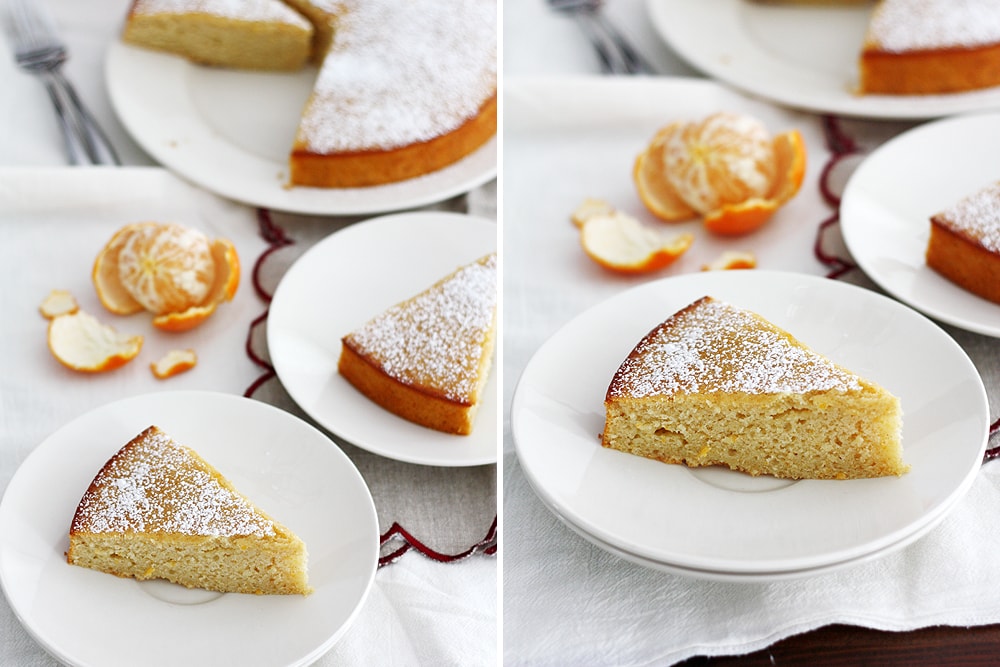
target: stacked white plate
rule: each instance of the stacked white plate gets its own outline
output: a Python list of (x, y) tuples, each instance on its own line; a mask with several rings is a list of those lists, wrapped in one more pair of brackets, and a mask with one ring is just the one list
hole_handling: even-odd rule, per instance
[[(981, 378), (966, 354), (943, 330), (915, 310), (869, 290), (814, 276), (757, 270), (688, 274), (635, 287), (577, 316), (539, 348), (519, 380), (511, 405), (512, 432), (521, 466), (541, 501), (569, 527), (601, 549), (645, 566), (689, 576), (719, 580), (762, 581), (819, 574), (880, 557), (913, 542), (937, 525), (970, 487), (982, 460), (989, 429), (988, 402)], [(837, 481), (788, 481), (765, 476), (753, 477), (725, 469), (669, 465), (600, 447), (606, 389), (616, 369), (643, 335), (672, 313), (706, 294), (758, 313), (834, 361), (878, 383), (900, 397), (904, 413), (904, 456), (912, 470), (901, 477)]]

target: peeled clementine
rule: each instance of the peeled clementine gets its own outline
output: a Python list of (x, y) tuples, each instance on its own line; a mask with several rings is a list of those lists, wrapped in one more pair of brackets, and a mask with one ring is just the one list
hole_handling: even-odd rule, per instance
[(143, 337), (139, 335), (131, 336), (118, 333), (114, 328), (101, 323), (94, 317), (83, 311), (78, 311), (71, 314), (65, 314), (54, 317), (49, 324), (47, 335), (47, 344), (54, 357), (65, 366), (77, 371), (94, 373), (112, 370), (120, 367), (137, 356), (143, 344)]
[(696, 122), (672, 123), (659, 131), (636, 161), (633, 177), (641, 200), (654, 215), (665, 220), (680, 220), (702, 215), (708, 231), (726, 235), (745, 234), (760, 227), (785, 203), (798, 192), (804, 177), (806, 162), (806, 149), (800, 133), (794, 130), (772, 137), (762, 123), (748, 115), (720, 112)]
[(127, 225), (117, 232), (98, 254), (92, 273), (94, 285), (101, 303), (113, 313), (128, 314), (146, 310), (154, 314), (153, 325), (169, 331), (182, 331), (195, 327), (209, 317), (220, 302), (233, 299), (239, 284), (240, 267), (238, 256), (232, 243), (224, 239), (211, 240), (201, 232), (178, 224), (145, 222)]

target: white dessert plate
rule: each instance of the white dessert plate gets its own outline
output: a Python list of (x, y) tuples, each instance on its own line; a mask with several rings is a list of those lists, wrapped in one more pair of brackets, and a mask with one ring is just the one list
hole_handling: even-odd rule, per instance
[(710, 2), (691, 2), (687, 0), (647, 0), (647, 8), (654, 27), (666, 43), (693, 66), (726, 83), (785, 105), (817, 112), (877, 118), (916, 119), (937, 117), (966, 111), (1000, 107), (1000, 87), (965, 93), (918, 96), (858, 95), (858, 60), (871, 8), (868, 3), (840, 7), (833, 3), (771, 3), (746, 0), (714, 0)]
[[(902, 543), (941, 518), (970, 487), (982, 459), (990, 423), (984, 386), (971, 360), (945, 332), (916, 311), (872, 291), (823, 278), (783, 272), (755, 271), (688, 274), (648, 283), (622, 293), (578, 315), (538, 349), (519, 380), (511, 406), (511, 425), (516, 450), (528, 480), (548, 507), (586, 533), (622, 551), (650, 561), (689, 570), (736, 575), (773, 575), (828, 567), (868, 556)], [(602, 448), (598, 439), (604, 424), (603, 398), (614, 371), (642, 336), (672, 313), (707, 294), (761, 314), (829, 358), (881, 384), (900, 398), (904, 413), (903, 444), (910, 472), (900, 477), (842, 481), (793, 481), (751, 476), (716, 467), (688, 469)]]
[[(330, 649), (349, 627), (367, 596), (377, 567), (379, 533), (374, 503), (364, 480), (347, 456), (320, 431), (288, 413), (258, 401), (218, 392), (156, 392), (106, 404), (70, 422), (37, 446), (13, 477), (0, 504), (0, 583), (13, 610), (30, 634), (57, 659), (70, 665), (134, 665), (138, 655), (146, 666), (217, 665), (223, 655), (225, 663), (245, 665), (308, 665)], [(257, 505), (298, 534), (309, 550), (309, 580), (315, 591), (308, 596), (262, 596), (208, 592), (159, 581), (138, 582), (67, 564), (68, 529), (78, 502), (101, 466), (123, 445), (151, 424), (156, 424), (180, 442), (193, 448)]]
[(983, 187), (1000, 180), (1000, 167), (994, 157), (1000, 149), (1000, 112), (955, 117), (919, 126), (885, 143), (865, 159), (853, 173), (845, 189), (840, 210), (842, 234), (852, 256), (869, 277), (889, 293), (935, 319), (985, 335), (1000, 336), (1000, 306), (963, 289), (941, 276), (926, 265), (925, 254), (930, 232), (930, 217)]
[(386, 212), (429, 204), (465, 192), (494, 178), (497, 170), (497, 138), (460, 161), (436, 172), (398, 183), (362, 188), (332, 188), (288, 187), (288, 157), (300, 114), (317, 76), (315, 67), (294, 73), (247, 72), (197, 66), (179, 57), (134, 47), (115, 41), (109, 45), (104, 68), (111, 102), (122, 123), (137, 142), (158, 161), (181, 176), (217, 194), (243, 203), (289, 212), (323, 215)]
[(414, 424), (388, 412), (361, 394), (337, 372), (342, 337), (389, 307), (419, 293), (459, 267), (497, 250), (497, 225), (491, 221), (467, 215), (441, 212), (418, 212), (386, 216), (355, 224), (335, 233), (313, 246), (288, 269), (278, 286), (269, 309), (267, 335), (270, 356), (278, 376), (291, 398), (316, 422), (348, 442), (379, 455), (412, 463), (441, 466), (471, 466), (497, 462), (498, 389), (495, 369), (491, 372), (471, 434), (464, 436), (448, 434)]

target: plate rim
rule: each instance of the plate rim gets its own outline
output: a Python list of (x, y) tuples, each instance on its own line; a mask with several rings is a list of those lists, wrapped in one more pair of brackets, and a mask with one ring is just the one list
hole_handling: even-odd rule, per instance
[[(724, 65), (725, 59), (707, 51), (693, 51), (687, 41), (676, 38), (684, 29), (683, 18), (691, 11), (703, 12), (709, 4), (715, 20), (732, 17), (741, 0), (724, 0), (729, 7), (721, 7), (715, 3), (688, 3), (683, 0), (645, 0), (646, 9), (654, 31), (662, 41), (696, 69), (751, 94), (765, 97), (778, 104), (818, 113), (831, 113), (862, 118), (874, 118), (888, 120), (912, 120), (927, 119), (979, 109), (1000, 107), (1000, 87), (971, 91), (949, 95), (911, 95), (903, 96), (881, 95), (853, 95), (846, 89), (830, 101), (805, 98), (794, 89), (776, 87), (755, 79), (748, 81), (741, 72)], [(746, 44), (753, 45), (748, 39)]]
[[(878, 538), (868, 540), (862, 547), (840, 548), (832, 559), (829, 555), (799, 557), (793, 561), (783, 558), (781, 562), (741, 563), (716, 559), (694, 558), (702, 564), (684, 562), (691, 557), (672, 558), (651, 552), (640, 554), (641, 546), (622, 544), (615, 535), (604, 533), (577, 516), (567, 517), (580, 529), (622, 550), (650, 560), (691, 570), (700, 570), (731, 575), (776, 574), (799, 570), (811, 570), (886, 550), (943, 517), (972, 486), (988, 441), (989, 419), (988, 397), (980, 375), (964, 350), (931, 320), (918, 311), (874, 291), (858, 286), (811, 275), (779, 270), (755, 270), (746, 277), (755, 281), (783, 279), (828, 286), (835, 290), (856, 291), (901, 312), (907, 312), (940, 334), (942, 343), (948, 345), (964, 359), (969, 371), (975, 375), (978, 401), (983, 432), (974, 463), (957, 485), (930, 515), (925, 514), (902, 529), (898, 528)], [(563, 503), (536, 478), (536, 471), (526, 464), (522, 452), (526, 446), (519, 425), (524, 386), (529, 371), (536, 361), (561, 333), (569, 330), (595, 310), (608, 307), (628, 294), (648, 290), (664, 289), (680, 281), (719, 280), (736, 280), (730, 273), (714, 276), (707, 274), (683, 274), (651, 281), (628, 289), (581, 312), (560, 327), (537, 348), (517, 381), (510, 407), (511, 434), (522, 472), (545, 506), (562, 520), (567, 512)]]
[[(130, 105), (123, 102), (129, 80), (123, 80), (121, 70), (132, 54), (139, 53), (144, 58), (184, 73), (198, 66), (179, 57), (126, 44), (116, 37), (111, 42), (105, 52), (103, 67), (106, 90), (112, 107), (123, 127), (134, 141), (162, 165), (181, 177), (222, 197), (248, 205), (292, 213), (319, 215), (363, 215), (394, 211), (433, 204), (470, 191), (496, 178), (498, 173), (499, 132), (475, 151), (455, 162), (425, 176), (445, 175), (446, 182), (438, 187), (423, 188), (414, 194), (392, 198), (394, 190), (411, 185), (423, 177), (367, 188), (336, 188), (286, 187), (277, 179), (266, 179), (243, 186), (200, 177), (194, 174), (182, 154), (168, 150), (157, 140), (156, 131), (146, 129), (152, 126), (138, 114), (130, 113)], [(194, 127), (200, 131), (202, 141), (217, 141), (231, 147), (235, 146), (217, 136), (210, 126), (197, 122), (186, 131)], [(345, 201), (338, 191), (363, 192), (360, 202)], [(486, 160), (492, 154), (489, 166), (474, 171), (477, 159)], [(267, 162), (268, 168), (287, 171), (287, 164)], [(240, 150), (241, 157), (260, 158)], [(223, 172), (226, 166), (224, 162), (217, 165)]]
[[(59, 440), (88, 420), (102, 413), (113, 414), (131, 405), (160, 400), (190, 400), (202, 405), (206, 401), (224, 401), (271, 414), (281, 420), (292, 420), (326, 443), (345, 466), (345, 469), (364, 491), (364, 509), (374, 521), (369, 526), (374, 532), (370, 548), (371, 553), (364, 574), (364, 585), (352, 609), (338, 628), (321, 642), (296, 659), (288, 667), (308, 665), (332, 648), (357, 619), (373, 588), (378, 562), (378, 539), (379, 531), (376, 506), (367, 483), (354, 463), (338, 445), (314, 426), (277, 406), (238, 395), (216, 390), (192, 389), (188, 390), (164, 390), (131, 395), (97, 405), (77, 415), (49, 432), (28, 454), (18, 466), (0, 497), (0, 522), (6, 523), (5, 516), (16, 516), (9, 505), (13, 494), (17, 493), (25, 478), (53, 448), (58, 446)], [(8, 579), (10, 564), (3, 556), (11, 546), (6, 536), (0, 549), (0, 588), (12, 612), (22, 627), (45, 652), (68, 665), (85, 665), (62, 646), (55, 644), (50, 636), (44, 636), (25, 614), (19, 596), (13, 595)]]
[[(497, 464), (499, 457), (496, 429), (481, 428), (477, 434), (474, 426), (473, 435), (492, 441), (493, 447), (483, 446), (484, 451), (480, 455), (462, 460), (449, 457), (431, 457), (414, 455), (406, 450), (399, 451), (374, 444), (355, 430), (347, 430), (314, 411), (301, 393), (295, 390), (295, 383), (289, 383), (289, 373), (282, 360), (280, 343), (275, 344), (284, 327), (267, 326), (267, 340), (275, 373), (294, 402), (322, 427), (353, 445), (377, 455), (411, 464), (447, 467), (468, 467)], [(370, 234), (379, 226), (413, 226), (425, 221), (429, 224), (433, 223), (454, 224), (456, 229), (470, 225), (480, 225), (482, 229), (499, 229), (493, 221), (483, 216), (447, 211), (412, 211), (376, 216), (345, 227), (329, 235), (312, 246), (289, 266), (275, 290), (270, 307), (268, 320), (270, 325), (277, 304), (277, 312), (281, 314), (288, 285), (286, 278), (299, 268), (325, 252), (328, 245), (340, 242), (346, 237), (361, 233)], [(416, 435), (451, 442), (455, 438), (471, 437), (441, 433), (406, 421), (376, 405), (389, 418), (397, 420), (400, 427)], [(491, 367), (489, 382), (496, 383), (499, 401), (499, 374), (500, 358)], [(457, 446), (468, 445), (468, 442), (454, 441)], [(500, 411), (497, 405), (497, 422), (500, 422)], [(476, 421), (483, 415), (481, 408)], [(501, 308), (498, 301), (498, 319)], [(442, 276), (449, 270), (445, 269)]]
[[(840, 223), (843, 239), (851, 256), (865, 274), (884, 291), (915, 309), (936, 320), (975, 333), (1000, 339), (1000, 323), (991, 326), (956, 314), (945, 305), (931, 303), (903, 290), (880, 270), (860, 239), (864, 237), (866, 228), (854, 214), (859, 190), (863, 189), (870, 174), (881, 166), (881, 161), (892, 155), (902, 146), (907, 146), (966, 123), (994, 119), (1000, 124), (1000, 110), (986, 110), (955, 115), (925, 123), (909, 129), (890, 139), (868, 154), (850, 176), (842, 194), (840, 209)], [(936, 282), (961, 297), (975, 297), (983, 300), (983, 307), (1000, 307), (957, 286), (933, 272)], [(970, 184), (969, 195), (978, 186)], [(997, 176), (992, 180), (1000, 179), (1000, 169)], [(929, 226), (929, 213), (926, 221)]]

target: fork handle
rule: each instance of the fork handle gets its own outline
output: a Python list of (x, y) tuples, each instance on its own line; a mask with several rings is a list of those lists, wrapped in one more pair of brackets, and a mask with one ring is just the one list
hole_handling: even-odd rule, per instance
[(629, 74), (629, 66), (624, 55), (612, 37), (604, 28), (594, 12), (585, 10), (572, 12), (578, 22), (597, 52), (604, 72), (610, 74)]
[(45, 84), (58, 116), (71, 164), (120, 165), (120, 160), (115, 150), (105, 134), (84, 104), (73, 86), (58, 69), (49, 72), (45, 77)]
[(46, 91), (55, 110), (70, 165), (80, 165), (88, 162), (84, 148), (80, 142), (78, 133), (74, 126), (70, 116), (70, 112), (67, 107), (67, 103), (55, 82), (49, 77), (43, 77)]

